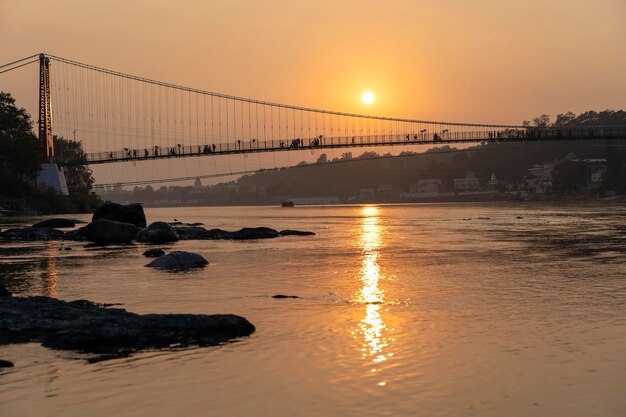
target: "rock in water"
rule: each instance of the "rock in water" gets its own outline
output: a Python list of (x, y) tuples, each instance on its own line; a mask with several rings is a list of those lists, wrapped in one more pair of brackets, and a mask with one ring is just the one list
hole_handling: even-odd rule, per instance
[(283, 230), (279, 232), (280, 236), (302, 236), (315, 235), (315, 233), (314, 232), (306, 231), (292, 230), (286, 229), (288, 230)]
[(12, 295), (13, 294), (4, 287), (5, 286), (0, 285), (0, 297), (11, 297)]
[(275, 294), (277, 295), (273, 295), (272, 298), (279, 299), (295, 299), (302, 298), (298, 296), (279, 294)]
[(120, 222), (104, 219), (98, 219), (78, 230), (77, 233), (94, 242), (102, 244), (115, 243), (128, 243), (133, 239), (139, 230), (137, 226), (133, 224)]
[(216, 345), (238, 337), (248, 336), (255, 331), (255, 327), (245, 318), (231, 314), (209, 315), (181, 314), (157, 314), (139, 315), (116, 308), (107, 308), (92, 302), (84, 300), (69, 302), (51, 298), (38, 296), (39, 297), (10, 297), (0, 298), (0, 321), (1, 325), (0, 344), (36, 342), (53, 349), (72, 350), (93, 353), (108, 354), (112, 357), (124, 356), (135, 351), (144, 349), (165, 348), (175, 345), (184, 346), (207, 346)]
[(150, 249), (148, 250), (147, 250), (142, 254), (146, 257), (158, 257), (164, 255), (165, 255), (165, 251), (162, 249)]
[(275, 230), (267, 227), (256, 227), (254, 228), (244, 228), (232, 233), (232, 239), (239, 240), (262, 239), (279, 237), (279, 233)]
[(65, 238), (65, 233), (59, 230), (47, 227), (25, 227), (23, 228), (12, 228), (0, 233), (0, 237), (7, 239), (18, 240), (59, 240)]
[(145, 266), (169, 270), (184, 270), (196, 268), (200, 268), (205, 266), (209, 263), (205, 258), (198, 254), (184, 251), (174, 251), (162, 256), (158, 257)]
[(14, 364), (12, 362), (5, 360), (0, 359), (0, 368), (9, 368), (14, 366)]
[(158, 243), (175, 242), (179, 240), (179, 236), (176, 230), (172, 226), (165, 222), (158, 221), (151, 224), (146, 228), (139, 231), (135, 238), (137, 241), (142, 242)]
[(140, 204), (136, 203), (125, 205), (108, 202), (99, 207), (93, 214), (92, 221), (100, 219), (106, 219), (120, 222), (133, 224), (140, 228), (145, 228), (147, 223), (143, 208)]
[(44, 227), (51, 228), (70, 228), (75, 227), (76, 223), (77, 223), (75, 219), (57, 218), (51, 218), (53, 219), (48, 219), (37, 223), (32, 226), (34, 228), (40, 228)]

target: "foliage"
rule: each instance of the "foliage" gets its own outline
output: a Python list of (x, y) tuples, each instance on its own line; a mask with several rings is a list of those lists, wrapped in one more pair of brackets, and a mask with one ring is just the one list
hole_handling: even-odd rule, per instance
[(572, 194), (581, 191), (586, 186), (587, 180), (587, 171), (586, 164), (582, 161), (575, 161), (566, 159), (556, 164), (552, 172), (552, 185), (555, 192), (562, 194)]
[(570, 126), (626, 126), (626, 111), (621, 110), (617, 111), (609, 110), (605, 110), (600, 112), (592, 111), (584, 112), (578, 115), (571, 112), (568, 112), (564, 114), (558, 114), (555, 121), (551, 126), (555, 127)]
[[(74, 167), (66, 169), (66, 179), (71, 190), (71, 196), (59, 195), (49, 188), (35, 186), (34, 181), (39, 171), (39, 157), (38, 140), (32, 131), (33, 123), (30, 116), (26, 110), (15, 105), (15, 99), (8, 93), (0, 92), (0, 206), (15, 210), (27, 208), (35, 209), (41, 213), (66, 213), (91, 211), (101, 203), (97, 196), (89, 194), (94, 181), (90, 170), (86, 167)], [(81, 143), (69, 141), (62, 138), (55, 138), (55, 152), (69, 152), (79, 157), (84, 157)]]
[(14, 178), (21, 178), (34, 179), (39, 171), (38, 156), (38, 144), (37, 139), (32, 132), (32, 122), (30, 116), (25, 109), (15, 106), (15, 99), (8, 93), (0, 92), (0, 175), (7, 180)]
[[(64, 167), (66, 181), (71, 193), (87, 193), (92, 190), (95, 181), (91, 170), (88, 165), (72, 165)], [(74, 141), (68, 140), (61, 136), (55, 136), (54, 141), (55, 155), (63, 159), (72, 160), (86, 160), (86, 154), (83, 149), (81, 141)]]

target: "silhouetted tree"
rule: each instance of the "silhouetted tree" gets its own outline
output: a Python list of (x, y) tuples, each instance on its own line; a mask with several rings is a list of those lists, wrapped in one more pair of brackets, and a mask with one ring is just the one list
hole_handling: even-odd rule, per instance
[(328, 157), (326, 153), (322, 153), (318, 158), (316, 162), (317, 164), (321, 164), (329, 162), (328, 161)]
[(553, 190), (558, 193), (565, 194), (574, 193), (582, 190), (587, 185), (587, 171), (586, 164), (581, 161), (563, 160), (555, 165), (552, 174), (552, 180)]
[(546, 114), (544, 114), (540, 116), (532, 119), (535, 126), (540, 127), (549, 127), (550, 125), (550, 115)]
[[(92, 190), (93, 185), (95, 181), (91, 170), (88, 165), (70, 165), (64, 167), (65, 176), (68, 187), (72, 192), (79, 192), (86, 193)], [(67, 160), (78, 161), (82, 161), (86, 160), (86, 154), (83, 149), (81, 141), (76, 141), (68, 140), (61, 136), (54, 136), (54, 143), (55, 155)]]
[(15, 104), (15, 99), (8, 93), (0, 92), (0, 174), (6, 181), (10, 178), (34, 179), (39, 171), (38, 156), (38, 142), (36, 137), (32, 131), (32, 122), (30, 116), (24, 108), (18, 108)]

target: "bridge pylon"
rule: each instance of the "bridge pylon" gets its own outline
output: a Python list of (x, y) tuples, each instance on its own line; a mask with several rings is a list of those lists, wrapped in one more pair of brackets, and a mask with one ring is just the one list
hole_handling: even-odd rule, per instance
[(58, 194), (68, 195), (69, 193), (63, 169), (55, 163), (54, 156), (54, 140), (52, 128), (52, 103), (50, 79), (50, 59), (42, 52), (39, 56), (40, 67), (39, 76), (39, 124), (38, 131), (39, 153), (41, 169), (36, 181), (37, 185), (52, 187)]

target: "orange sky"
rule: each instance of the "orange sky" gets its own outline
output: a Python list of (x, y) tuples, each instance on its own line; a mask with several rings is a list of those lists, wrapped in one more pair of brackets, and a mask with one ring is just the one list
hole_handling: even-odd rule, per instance
[[(272, 1), (128, 0), (89, 1), (81, 0), (0, 0), (0, 64), (41, 51), (96, 65), (202, 89), (298, 105), (402, 117), (471, 122), (515, 123), (542, 113), (626, 108), (626, 3), (622, 0), (515, 1), (491, 0), (393, 0), (381, 1), (357, 0), (276, 0)], [(32, 90), (37, 80), (13, 75), (0, 77), (0, 89), (10, 91), (27, 107), (36, 102)], [(368, 108), (359, 101), (364, 89), (374, 91), (378, 101)]]

